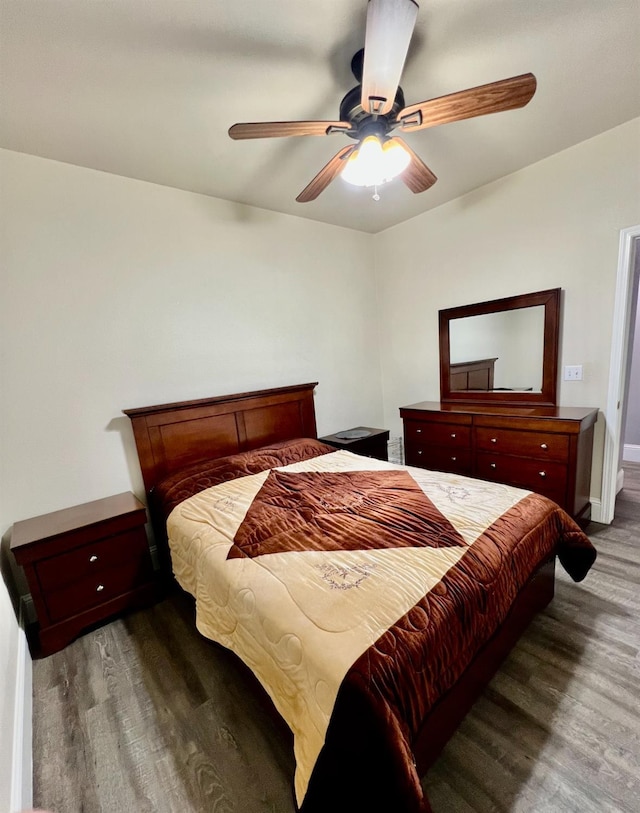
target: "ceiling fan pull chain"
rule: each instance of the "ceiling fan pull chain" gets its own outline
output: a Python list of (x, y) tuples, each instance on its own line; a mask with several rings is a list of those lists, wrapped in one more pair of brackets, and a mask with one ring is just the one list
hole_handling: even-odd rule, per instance
[(374, 189), (373, 200), (377, 202), (378, 201), (380, 200), (380, 196), (378, 192), (378, 188), (377, 185), (374, 185)]

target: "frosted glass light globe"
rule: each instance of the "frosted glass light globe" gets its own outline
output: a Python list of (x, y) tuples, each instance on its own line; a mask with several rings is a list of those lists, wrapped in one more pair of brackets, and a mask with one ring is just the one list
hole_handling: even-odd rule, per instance
[(341, 175), (344, 180), (354, 185), (361, 186), (379, 186), (399, 175), (408, 165), (410, 161), (410, 156), (402, 146), (396, 142), (388, 140), (383, 143), (375, 136), (367, 136), (348, 159)]

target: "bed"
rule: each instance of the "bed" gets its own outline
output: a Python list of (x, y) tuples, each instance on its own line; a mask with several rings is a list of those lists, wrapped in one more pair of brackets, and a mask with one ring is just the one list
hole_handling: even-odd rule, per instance
[(131, 419), (163, 572), (195, 597), (197, 628), (208, 637), (235, 651), (257, 676), (292, 731), (296, 761), (295, 798), (301, 813), (373, 811), (424, 813), (430, 810), (420, 780), (533, 616), (552, 600), (556, 557), (576, 582), (585, 577), (597, 554), (586, 536), (566, 513), (544, 497), (502, 485), (387, 463), (329, 447), (317, 441), (313, 383), (124, 411)]

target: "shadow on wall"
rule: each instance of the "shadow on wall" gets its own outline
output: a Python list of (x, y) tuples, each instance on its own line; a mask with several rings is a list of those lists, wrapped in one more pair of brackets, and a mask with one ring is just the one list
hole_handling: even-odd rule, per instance
[(21, 597), (29, 595), (30, 592), (23, 571), (17, 564), (10, 550), (11, 532), (10, 528), (4, 535), (0, 543), (0, 572), (5, 583), (15, 614), (17, 620), (20, 616), (20, 603)]
[(125, 415), (121, 417), (114, 418), (106, 425), (106, 430), (120, 433), (124, 452), (133, 492), (142, 502), (146, 504), (146, 494), (135, 443), (131, 422)]

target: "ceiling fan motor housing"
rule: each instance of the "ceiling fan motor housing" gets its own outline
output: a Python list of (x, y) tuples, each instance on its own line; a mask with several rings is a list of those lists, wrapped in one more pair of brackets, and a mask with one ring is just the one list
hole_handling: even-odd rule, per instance
[(339, 117), (340, 121), (347, 121), (355, 128), (345, 134), (357, 140), (370, 133), (364, 131), (369, 129), (369, 125), (375, 125), (376, 135), (380, 130), (384, 136), (390, 131), (397, 118), (398, 113), (406, 106), (402, 88), (398, 88), (392, 108), (387, 115), (373, 115), (365, 111), (361, 104), (362, 86), (358, 85), (349, 91), (341, 101)]

